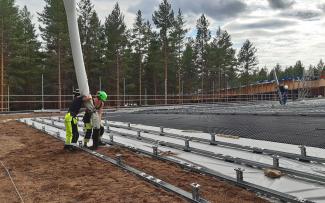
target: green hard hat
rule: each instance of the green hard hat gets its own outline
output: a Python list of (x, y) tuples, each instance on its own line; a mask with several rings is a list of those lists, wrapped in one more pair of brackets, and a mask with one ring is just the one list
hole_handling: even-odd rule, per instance
[(108, 96), (107, 95), (105, 91), (98, 91), (97, 94), (98, 98), (102, 101), (106, 101)]

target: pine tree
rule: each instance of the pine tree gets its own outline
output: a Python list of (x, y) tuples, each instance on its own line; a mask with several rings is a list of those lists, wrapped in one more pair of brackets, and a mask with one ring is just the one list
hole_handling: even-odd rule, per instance
[(174, 13), (172, 9), (171, 8), (171, 4), (167, 1), (169, 0), (163, 0), (160, 4), (158, 10), (159, 11), (154, 11), (153, 17), (153, 21), (157, 28), (160, 29), (160, 36), (162, 43), (163, 54), (164, 62), (165, 82), (164, 81), (165, 91), (165, 104), (167, 104), (167, 99), (168, 89), (167, 91), (168, 85), (168, 53), (169, 45), (168, 47), (169, 39), (169, 32), (172, 27), (173, 27), (174, 17)]
[[(152, 32), (150, 36), (150, 42), (148, 52), (148, 56), (145, 63), (145, 70), (144, 77), (145, 85), (148, 90), (148, 93), (152, 95), (162, 94), (164, 89), (159, 87), (164, 87), (163, 78), (164, 78), (163, 61), (161, 57), (162, 53), (161, 46), (162, 46), (158, 33), (154, 32)], [(156, 97), (155, 100), (157, 99)]]
[(179, 9), (178, 12), (178, 14), (175, 19), (172, 32), (171, 33), (171, 39), (173, 46), (172, 47), (173, 52), (175, 52), (176, 58), (177, 71), (178, 83), (178, 90), (179, 98), (180, 100), (181, 90), (181, 84), (183, 72), (181, 68), (182, 68), (181, 64), (182, 60), (182, 56), (184, 45), (184, 39), (187, 32), (187, 29), (184, 28), (185, 24), (184, 16), (183, 15), (181, 9)]
[(79, 15), (78, 22), (80, 31), (80, 35), (85, 65), (87, 71), (91, 90), (94, 92), (102, 87), (97, 86), (102, 66), (102, 39), (101, 41), (102, 35), (102, 28), (97, 14), (95, 10), (93, 5), (90, 0), (81, 0), (78, 5), (79, 9)]
[[(105, 50), (106, 64), (105, 65), (107, 69), (106, 75), (109, 77), (115, 75), (116, 86), (116, 90), (117, 100), (119, 100), (120, 91), (120, 69), (122, 58), (122, 54), (127, 43), (126, 30), (126, 26), (124, 22), (124, 17), (120, 10), (118, 3), (116, 3), (113, 10), (106, 19), (104, 24), (105, 44), (106, 49)], [(106, 83), (107, 87), (113, 92), (113, 85), (114, 78), (108, 78), (108, 83)], [(111, 67), (115, 67), (116, 72), (110, 70)], [(119, 101), (117, 102), (119, 106)]]
[[(37, 41), (37, 37), (35, 27), (32, 22), (31, 15), (26, 6), (19, 12), (19, 19), (16, 23), (16, 31), (11, 35), (15, 39), (11, 46), (13, 50), (11, 53), (10, 66), (8, 70), (8, 76), (10, 83), (12, 93), (13, 91), (16, 94), (34, 94), (37, 90), (39, 95), (40, 89), (41, 67), (41, 60), (39, 51), (40, 47), (40, 42)], [(28, 77), (25, 76), (28, 75)]]
[(202, 96), (204, 93), (204, 85), (205, 77), (209, 77), (207, 76), (209, 75), (207, 66), (208, 62), (208, 48), (209, 44), (208, 43), (211, 37), (211, 33), (209, 29), (209, 23), (205, 15), (203, 13), (200, 18), (197, 21), (197, 26), (196, 24), (197, 32), (195, 44), (196, 64), (199, 74), (200, 72), (201, 82), (201, 88)]
[(18, 8), (15, 4), (15, 0), (0, 0), (0, 53), (0, 91), (0, 111), (3, 111), (5, 107), (4, 104), (4, 99), (3, 95), (5, 95), (5, 88), (8, 84), (7, 75), (11, 65), (10, 60), (10, 56), (14, 51), (12, 44), (14, 44), (15, 39), (12, 34), (16, 32), (16, 25), (19, 19)]
[(248, 40), (246, 40), (243, 45), (239, 53), (238, 54), (238, 61), (240, 66), (240, 70), (242, 74), (242, 78), (246, 85), (248, 85), (250, 81), (250, 75), (254, 70), (258, 62), (256, 54), (257, 50), (252, 43)]
[(138, 72), (138, 83), (139, 101), (139, 105), (143, 104), (142, 103), (142, 98), (143, 92), (142, 87), (143, 67), (143, 56), (147, 53), (148, 47), (148, 40), (146, 40), (147, 36), (148, 32), (147, 34), (148, 28), (150, 32), (150, 24), (149, 24), (149, 28), (147, 27), (146, 27), (148, 24), (145, 23), (145, 21), (142, 16), (142, 13), (139, 9), (136, 16), (136, 20), (133, 26), (132, 33), (133, 42), (132, 44), (135, 50), (135, 55), (138, 66), (135, 70), (139, 71)]
[[(57, 89), (59, 96), (58, 108), (61, 109), (62, 108), (61, 103), (62, 98), (61, 97), (62, 93), (71, 94), (73, 88), (77, 87), (76, 82), (76, 77), (74, 73), (73, 63), (68, 31), (67, 20), (63, 2), (64, 1), (45, 0), (46, 4), (42, 13), (39, 13), (39, 20), (42, 24), (39, 28), (41, 32), (41, 35), (45, 43), (46, 59), (46, 69), (45, 71), (48, 78), (47, 80), (52, 84), (57, 84), (57, 86), (52, 85), (47, 88), (54, 93)], [(59, 81), (56, 83), (55, 80)], [(58, 72), (56, 75), (56, 70)]]
[(321, 58), (318, 64), (317, 63), (317, 68), (320, 74), (321, 74), (321, 72), (325, 70), (325, 65), (322, 59)]
[(304, 70), (305, 70), (304, 66), (300, 60), (299, 59), (293, 67), (294, 75), (296, 77), (302, 78), (304, 75)]
[[(219, 81), (219, 89), (222, 86), (223, 82), (229, 81), (229, 83), (233, 85), (237, 84), (237, 67), (236, 69), (237, 61), (235, 55), (236, 52), (231, 41), (231, 37), (226, 30), (223, 30), (219, 27), (216, 33), (216, 37), (215, 37), (210, 45), (209, 50), (209, 55), (208, 64), (210, 80), (215, 81), (216, 77)], [(222, 78), (225, 80), (222, 82)]]
[(195, 54), (194, 49), (195, 43), (193, 39), (189, 38), (188, 41), (185, 46), (185, 49), (182, 55), (182, 62), (183, 78), (183, 82), (185, 85), (183, 91), (187, 94), (191, 94), (195, 91), (196, 91), (198, 87), (197, 85), (198, 77), (198, 73), (196, 68), (195, 67)]
[(268, 76), (268, 72), (266, 67), (263, 68), (262, 67), (258, 73), (258, 77), (257, 80), (260, 81), (262, 81), (267, 80)]

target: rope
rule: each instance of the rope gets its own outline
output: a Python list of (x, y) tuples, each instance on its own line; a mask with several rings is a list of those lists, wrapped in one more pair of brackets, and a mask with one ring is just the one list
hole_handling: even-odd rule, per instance
[(17, 187), (13, 180), (11, 175), (9, 171), (5, 166), (1, 160), (0, 162), (1, 164), (6, 171), (15, 189), (17, 194), (18, 194), (19, 197), (22, 203), (24, 203), (24, 201), (20, 193), (19, 192)]

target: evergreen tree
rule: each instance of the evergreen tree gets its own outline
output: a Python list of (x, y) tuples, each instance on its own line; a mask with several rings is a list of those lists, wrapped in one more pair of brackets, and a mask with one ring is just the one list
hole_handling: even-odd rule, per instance
[(268, 75), (267, 68), (265, 67), (261, 69), (260, 69), (258, 73), (258, 77), (257, 80), (259, 81), (263, 81), (268, 79)]
[[(116, 95), (120, 95), (120, 88), (121, 76), (120, 78), (122, 56), (125, 47), (127, 43), (126, 30), (126, 26), (124, 22), (124, 17), (120, 10), (119, 4), (116, 3), (114, 8), (110, 15), (106, 18), (104, 26), (105, 42), (105, 51), (104, 49), (106, 71), (104, 72), (106, 77), (108, 77), (105, 84), (112, 93), (114, 86), (114, 80), (116, 85), (115, 87), (116, 89), (115, 91)], [(115, 67), (115, 71), (110, 68)], [(116, 99), (119, 100), (119, 97)], [(115, 78), (113, 78), (114, 76), (115, 74)]]
[(171, 8), (171, 4), (167, 1), (169, 0), (163, 0), (160, 4), (158, 10), (159, 11), (154, 11), (154, 13), (152, 17), (154, 23), (159, 30), (160, 28), (160, 37), (162, 42), (162, 46), (164, 62), (165, 82), (164, 81), (165, 91), (165, 104), (167, 104), (167, 99), (168, 89), (167, 91), (168, 85), (168, 53), (169, 45), (168, 47), (169, 39), (169, 32), (172, 27), (173, 27), (174, 17), (174, 13), (172, 9)]
[(151, 34), (147, 60), (146, 60), (144, 77), (145, 83), (146, 88), (148, 89), (148, 93), (152, 95), (156, 95), (164, 93), (163, 92), (164, 83), (162, 82), (164, 77), (163, 62), (162, 58), (161, 57), (162, 53), (161, 46), (162, 46), (158, 33), (154, 32), (151, 33)]
[(15, 4), (15, 0), (0, 0), (0, 53), (0, 107), (0, 111), (3, 111), (5, 107), (4, 104), (4, 99), (3, 95), (5, 95), (5, 88), (8, 84), (7, 79), (8, 74), (8, 70), (11, 69), (10, 57), (11, 53), (15, 51), (12, 45), (15, 44), (15, 39), (12, 34), (15, 33), (17, 28), (16, 26), (19, 19), (18, 12), (18, 8)]
[(256, 54), (257, 50), (252, 43), (248, 40), (246, 40), (243, 45), (238, 55), (238, 61), (240, 66), (240, 70), (242, 74), (242, 78), (246, 85), (248, 85), (250, 81), (250, 75), (253, 71), (258, 63), (257, 57)]
[[(215, 82), (215, 78), (222, 80), (223, 77), (225, 82), (219, 81), (219, 89), (221, 84), (225, 83), (226, 80), (230, 82), (230, 84), (236, 84), (237, 77), (236, 60), (235, 54), (236, 52), (231, 41), (231, 37), (226, 30), (224, 31), (219, 27), (217, 31), (216, 36), (210, 45), (209, 50), (209, 55), (208, 64), (210, 80)], [(226, 77), (224, 77), (227, 76), (227, 80)]]
[(183, 74), (182, 72), (183, 81), (184, 85), (183, 90), (185, 94), (191, 94), (198, 89), (197, 83), (198, 79), (198, 73), (196, 68), (195, 67), (195, 53), (194, 49), (195, 43), (193, 39), (189, 38), (188, 41), (185, 46), (185, 49), (182, 55), (182, 66)]
[[(133, 31), (132, 39), (133, 37), (133, 43), (132, 43), (136, 53), (135, 54), (136, 59), (138, 66), (134, 70), (138, 72), (138, 89), (139, 95), (143, 95), (142, 88), (143, 67), (143, 56), (148, 48), (148, 40), (144, 39), (148, 36), (146, 36), (147, 32), (146, 24), (142, 16), (142, 12), (140, 10), (137, 12), (135, 24), (134, 22), (132, 33)], [(142, 102), (142, 98), (143, 97), (139, 96), (139, 103), (141, 106)]]
[[(34, 23), (33, 25), (32, 22), (30, 13), (25, 5), (19, 13), (19, 18), (16, 23), (16, 31), (11, 35), (15, 38), (14, 43), (11, 44), (13, 50), (10, 57), (10, 67), (8, 70), (8, 76), (10, 83), (12, 93), (13, 91), (16, 94), (32, 94), (36, 92), (40, 93), (40, 88), (41, 84), (40, 80), (42, 71), (41, 68), (41, 62), (39, 50), (40, 48), (40, 44), (37, 39)], [(28, 75), (28, 77), (25, 76)]]
[(196, 66), (200, 74), (201, 82), (201, 87), (202, 95), (204, 92), (204, 79), (209, 76), (207, 65), (208, 61), (208, 43), (211, 37), (211, 34), (209, 30), (209, 23), (207, 19), (203, 13), (200, 18), (197, 21), (197, 26), (196, 24), (197, 32), (195, 44)]
[(174, 22), (173, 29), (171, 33), (171, 40), (173, 45), (172, 48), (173, 52), (175, 52), (176, 58), (177, 71), (178, 81), (178, 91), (179, 97), (181, 94), (181, 84), (183, 72), (181, 64), (182, 60), (182, 54), (184, 46), (184, 39), (188, 29), (184, 28), (185, 24), (184, 18), (182, 12), (180, 8), (178, 11), (178, 14)]
[(317, 63), (317, 68), (320, 70), (324, 70), (325, 69), (325, 65), (322, 59), (321, 58), (318, 64)]
[(41, 35), (45, 43), (46, 59), (46, 68), (45, 70), (47, 78), (51, 85), (46, 87), (52, 94), (58, 89), (59, 99), (58, 106), (61, 110), (61, 97), (62, 93), (71, 94), (73, 88), (77, 86), (74, 70), (71, 50), (71, 46), (69, 40), (67, 21), (65, 10), (63, 3), (63, 1), (45, 0), (46, 5), (45, 6), (42, 13), (39, 13), (39, 20), (42, 24), (39, 28), (41, 32)]
[(299, 59), (293, 67), (294, 75), (296, 77), (302, 78), (304, 75), (304, 71), (305, 69), (301, 61)]
[[(5, 104), (3, 96), (7, 93), (7, 87), (10, 86), (10, 92), (15, 95), (20, 94), (28, 95), (29, 94), (40, 93), (40, 80), (41, 76), (40, 67), (41, 62), (39, 52), (40, 44), (37, 40), (34, 26), (31, 21), (31, 16), (26, 6), (21, 10), (15, 5), (15, 1), (11, 0), (0, 0), (0, 66), (1, 70), (0, 75), (0, 86), (1, 103), (0, 110), (5, 109)], [(11, 106), (11, 110), (17, 110), (31, 108), (39, 108), (31, 104), (15, 104)], [(14, 97), (10, 97), (15, 100), (19, 98)], [(30, 100), (38, 99), (34, 97)]]

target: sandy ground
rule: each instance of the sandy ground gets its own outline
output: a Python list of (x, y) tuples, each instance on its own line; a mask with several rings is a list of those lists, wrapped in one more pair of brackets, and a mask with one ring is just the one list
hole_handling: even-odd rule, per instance
[[(0, 127), (2, 131), (0, 138), (0, 159), (9, 170), (25, 202), (128, 202), (132, 203), (137, 202), (187, 202), (172, 193), (167, 192), (152, 185), (111, 165), (106, 163), (80, 151), (71, 153), (63, 151), (63, 143), (43, 134), (40, 132), (25, 125), (12, 120), (7, 120), (22, 117), (30, 117), (30, 115), (20, 115), (18, 116), (0, 116)], [(219, 180), (214, 179), (210, 177), (186, 171), (175, 165), (152, 159), (152, 158), (137, 154), (128, 150), (112, 147), (108, 148), (102, 147), (99, 151), (110, 156), (114, 156), (119, 153), (123, 155), (123, 159), (130, 165), (140, 169), (161, 179), (177, 186), (187, 191), (191, 191), (190, 185), (193, 181), (202, 185), (201, 192), (204, 198), (212, 202), (242, 203), (261, 202), (267, 202), (252, 193)], [(12, 184), (4, 169), (0, 165), (0, 202), (20, 202)]]

